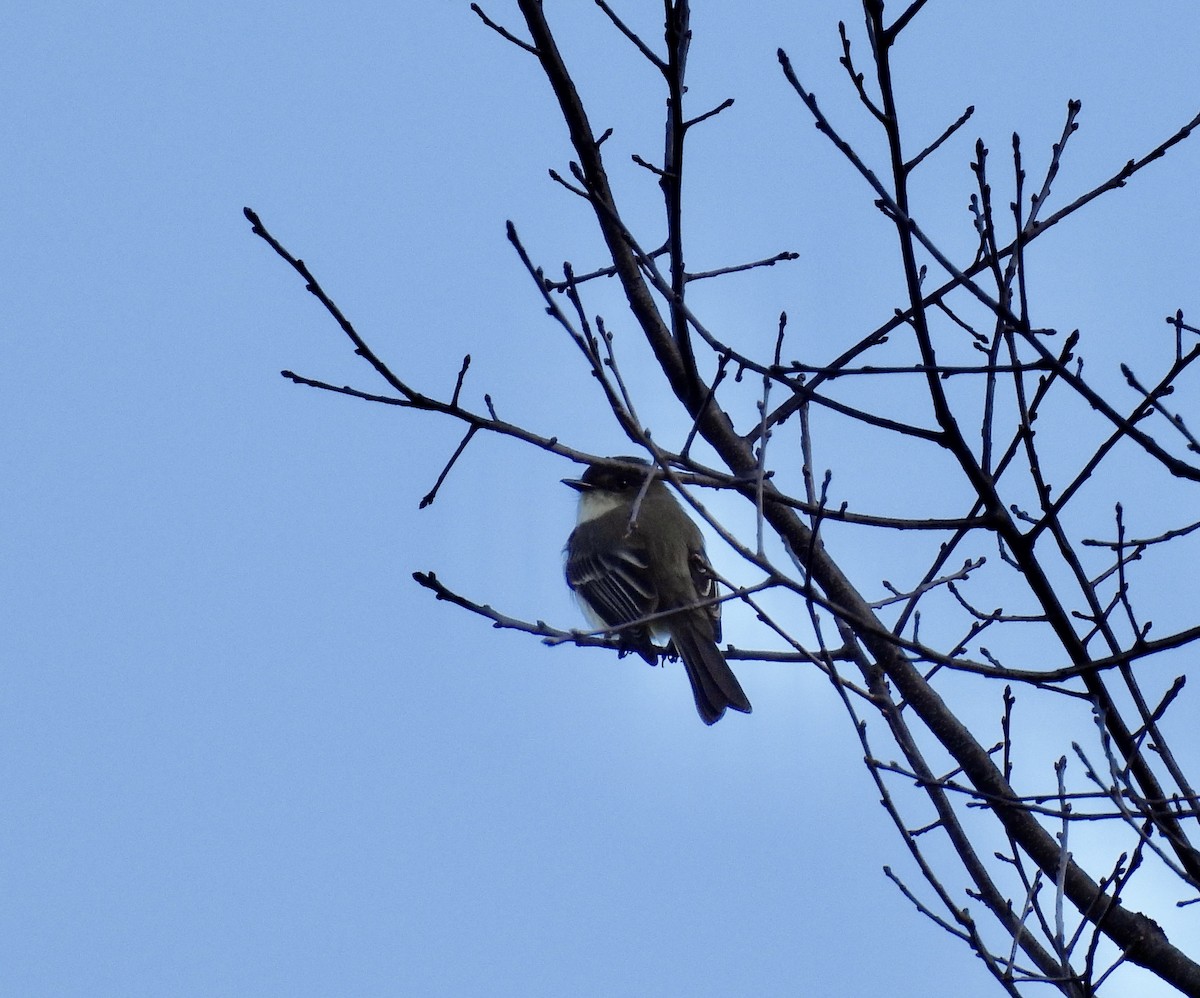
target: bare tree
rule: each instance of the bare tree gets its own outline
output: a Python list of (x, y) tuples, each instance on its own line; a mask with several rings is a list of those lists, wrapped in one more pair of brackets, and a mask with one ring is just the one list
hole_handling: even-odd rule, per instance
[[(630, 45), (661, 78), (667, 104), (662, 160), (633, 157), (662, 191), (665, 240), (644, 241), (645, 224), (626, 215), (606, 171), (609, 132), (596, 132), (539, 0), (517, 0), (525, 27), (503, 26), (473, 3), (480, 20), (541, 66), (567, 127), (576, 159), (553, 179), (590, 208), (609, 257), (550, 277), (535, 263), (511, 223), (507, 234), (545, 304), (601, 385), (616, 424), (744, 562), (724, 598), (750, 606), (774, 650), (728, 649), (730, 659), (772, 658), (823, 671), (853, 724), (886, 809), (925, 882), (915, 886), (886, 871), (918, 910), (971, 948), (1010, 995), (1046, 983), (1071, 996), (1093, 995), (1122, 964), (1133, 964), (1185, 994), (1200, 995), (1200, 963), (1127, 899), (1146, 870), (1172, 877), (1180, 905), (1198, 899), (1200, 854), (1193, 843), (1198, 797), (1168, 736), (1188, 720), (1177, 706), (1184, 681), (1163, 671), (1200, 635), (1200, 622), (1154, 637), (1142, 603), (1156, 600), (1152, 575), (1132, 568), (1189, 556), (1181, 541), (1200, 527), (1183, 509), (1175, 521), (1145, 534), (1125, 522), (1119, 487), (1130, 477), (1161, 476), (1163, 487), (1200, 482), (1200, 446), (1171, 397), (1200, 354), (1196, 329), (1178, 311), (1117, 385), (1084, 373), (1082, 334), (1037, 326), (1029, 293), (1028, 246), (1188, 138), (1200, 116), (1090, 190), (1064, 199), (1054, 185), (1081, 110), (1074, 100), (1044, 168), (1032, 180), (1016, 135), (1006, 165), (997, 169), (981, 140), (974, 150), (973, 255), (956, 262), (929, 238), (913, 202), (911, 181), (972, 116), (969, 107), (923, 148), (908, 142), (897, 107), (891, 57), (926, 0), (888, 18), (881, 0), (863, 0), (858, 32), (839, 25), (848, 84), (879, 131), (886, 155), (869, 163), (828, 118), (781, 49), (778, 63), (803, 112), (870, 186), (875, 205), (891, 224), (906, 296), (886, 323), (823, 341), (825, 356), (791, 361), (784, 315), (771, 351), (752, 356), (710, 327), (689, 303), (692, 284), (794, 259), (788, 251), (698, 274), (686, 268), (682, 190), (688, 137), (733, 103), (690, 109), (685, 84), (691, 35), (687, 0), (664, 0), (664, 37), (642, 37), (602, 0), (614, 44)], [(464, 425), (465, 436), (423, 504), (431, 502), (461, 453), (479, 431), (502, 434), (579, 463), (600, 458), (499, 418), (486, 395), (482, 412), (462, 400), (470, 359), (465, 358), (449, 398), (422, 393), (376, 355), (305, 266), (247, 209), (254, 231), (294, 268), (389, 389), (380, 396), (284, 372), (300, 384), (445, 416)], [(671, 444), (650, 436), (619, 367), (620, 341), (586, 303), (593, 286), (616, 278), (632, 318), (692, 428)], [(838, 448), (840, 462), (870, 462), (882, 447), (902, 449), (925, 484), (923, 504), (866, 511), (830, 501), (831, 474), (814, 464), (814, 441), (831, 421), (860, 444)], [(912, 539), (902, 585), (850, 578), (836, 552), (854, 539), (900, 534)], [(621, 647), (612, 632), (583, 633), (517, 619), (447, 588), (433, 573), (415, 573), (417, 583), (470, 611), (552, 642)], [(1018, 768), (1017, 716), (1023, 711), (1046, 725), (1079, 726), (1073, 754)], [(756, 535), (738, 536), (707, 512), (701, 489), (740, 494), (755, 512)], [(995, 704), (996, 730), (985, 736), (965, 719), (980, 702)], [(1069, 425), (1072, 447), (1043, 445), (1039, 431)], [(998, 169), (1015, 192), (1007, 205), (992, 194)], [(1097, 511), (1109, 511), (1109, 525), (1097, 532)], [(1116, 461), (1130, 474), (1103, 474)]]

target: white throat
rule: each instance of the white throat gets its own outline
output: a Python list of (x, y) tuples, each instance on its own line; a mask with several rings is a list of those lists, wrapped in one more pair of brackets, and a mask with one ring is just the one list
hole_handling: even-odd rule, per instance
[(580, 494), (577, 515), (577, 523), (582, 524), (596, 519), (622, 506), (622, 500), (610, 492), (594, 490), (588, 490)]

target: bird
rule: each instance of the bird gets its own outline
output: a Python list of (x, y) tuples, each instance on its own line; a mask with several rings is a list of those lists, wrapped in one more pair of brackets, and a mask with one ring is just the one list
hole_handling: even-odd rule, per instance
[[(624, 652), (635, 652), (653, 665), (662, 651), (651, 638), (670, 639), (665, 654), (682, 659), (698, 713), (706, 725), (713, 725), (729, 708), (750, 714), (752, 706), (716, 643), (722, 638), (717, 582), (705, 551), (702, 534), (655, 469), (641, 458), (621, 456), (590, 463), (580, 478), (561, 480), (579, 493), (577, 522), (565, 545), (565, 578), (590, 623), (597, 628), (621, 628), (616, 634)], [(653, 620), (637, 623), (655, 614), (664, 614)]]

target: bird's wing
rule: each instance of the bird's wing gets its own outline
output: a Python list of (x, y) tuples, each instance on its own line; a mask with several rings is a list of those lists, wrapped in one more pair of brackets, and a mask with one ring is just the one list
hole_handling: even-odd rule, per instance
[(631, 543), (620, 548), (598, 554), (576, 555), (568, 558), (565, 568), (567, 583), (606, 625), (613, 627), (640, 619), (656, 611), (658, 598), (648, 574), (648, 563), (644, 547)]
[[(703, 549), (691, 551), (689, 559), (689, 566), (694, 587), (699, 600), (715, 599), (719, 593), (718, 585), (712, 568)], [(705, 607), (705, 611), (711, 621), (713, 630), (713, 640), (717, 642), (721, 641), (721, 604), (714, 602)]]

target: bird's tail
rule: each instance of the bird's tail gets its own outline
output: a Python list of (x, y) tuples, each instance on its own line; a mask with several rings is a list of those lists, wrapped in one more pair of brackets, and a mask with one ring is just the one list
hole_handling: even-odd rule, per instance
[(705, 633), (700, 621), (686, 619), (671, 627), (671, 641), (683, 662), (691, 685), (698, 713), (706, 724), (711, 725), (721, 718), (728, 707), (749, 714), (752, 708), (736, 677), (725, 660), (715, 642)]

